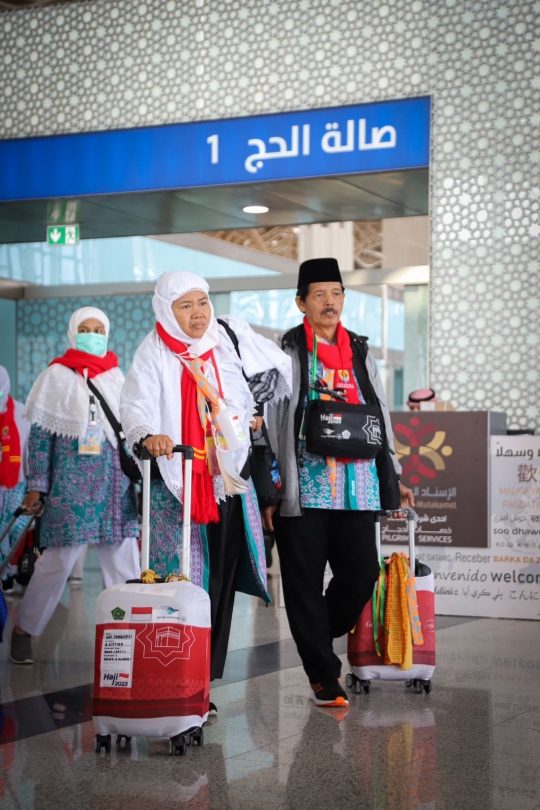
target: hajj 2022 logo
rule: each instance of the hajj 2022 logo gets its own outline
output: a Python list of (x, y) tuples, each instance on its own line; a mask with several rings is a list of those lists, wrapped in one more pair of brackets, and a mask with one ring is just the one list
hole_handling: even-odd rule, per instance
[(423, 478), (432, 480), (436, 478), (438, 472), (446, 469), (445, 458), (453, 454), (453, 448), (445, 443), (446, 431), (437, 430), (435, 423), (421, 424), (421, 420), (417, 417), (411, 417), (408, 425), (398, 423), (394, 424), (394, 441), (397, 457), (401, 464), (403, 469), (402, 475), (409, 478), (411, 485), (418, 485)]

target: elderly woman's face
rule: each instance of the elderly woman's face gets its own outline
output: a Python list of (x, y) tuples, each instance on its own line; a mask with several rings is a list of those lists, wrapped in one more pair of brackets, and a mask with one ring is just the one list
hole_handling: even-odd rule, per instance
[(98, 334), (105, 335), (106, 333), (105, 327), (103, 323), (97, 319), (93, 318), (89, 318), (82, 322), (79, 326), (77, 330), (79, 334), (84, 333), (90, 333), (92, 332)]
[(211, 316), (210, 302), (206, 293), (196, 290), (187, 293), (172, 304), (173, 313), (180, 327), (185, 334), (192, 338), (197, 339), (203, 335), (208, 327)]

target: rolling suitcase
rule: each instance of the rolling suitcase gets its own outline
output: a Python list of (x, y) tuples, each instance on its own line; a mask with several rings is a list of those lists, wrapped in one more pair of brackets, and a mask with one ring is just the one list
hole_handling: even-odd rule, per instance
[[(187, 580), (149, 584), (138, 581), (114, 586), (104, 591), (98, 599), (95, 655), (93, 717), (96, 730), (95, 750), (110, 752), (114, 734), (118, 748), (129, 744), (132, 736), (168, 738), (170, 755), (184, 755), (189, 744), (203, 745), (203, 725), (208, 718), (210, 682), (210, 601), (207, 593), (187, 579), (190, 571), (190, 527), (193, 447), (176, 445), (173, 452), (183, 452), (185, 461), (182, 573)], [(151, 455), (143, 449), (143, 512), (141, 554), (142, 571), (149, 568)]]
[[(434, 576), (432, 571), (424, 564), (415, 559), (415, 528), (416, 516), (413, 510), (405, 509), (407, 516), (409, 547), (409, 560), (414, 560), (418, 609), (423, 639), (423, 645), (413, 645), (413, 668), (402, 670), (398, 665), (385, 665), (383, 655), (378, 654), (375, 638), (373, 601), (376, 597), (376, 591), (363, 610), (356, 626), (348, 635), (348, 659), (351, 671), (346, 677), (346, 683), (349, 688), (354, 688), (357, 693), (369, 693), (372, 680), (404, 680), (407, 686), (418, 692), (431, 692), (431, 680), (435, 667), (435, 629)], [(375, 517), (376, 541), (378, 556), (381, 560), (381, 541), (380, 512)], [(384, 654), (384, 629), (380, 623), (377, 629), (377, 641), (380, 651)]]
[[(0, 546), (18, 519), (25, 514), (29, 517), (20, 535), (10, 548), (4, 559), (0, 563), (0, 579), (21, 548), (21, 544), (31, 529), (34, 522), (40, 513), (28, 515), (25, 511), (23, 507), (18, 507), (15, 511), (10, 521), (3, 532), (0, 536)], [(29, 576), (22, 584), (27, 585), (30, 578)]]

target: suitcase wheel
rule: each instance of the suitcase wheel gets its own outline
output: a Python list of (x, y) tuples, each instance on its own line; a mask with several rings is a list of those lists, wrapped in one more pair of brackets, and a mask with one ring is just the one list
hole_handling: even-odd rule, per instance
[(95, 752), (99, 754), (102, 748), (104, 748), (107, 754), (111, 752), (111, 735), (96, 734), (95, 739)]
[(369, 680), (362, 680), (357, 677), (354, 673), (348, 673), (345, 678), (345, 683), (347, 687), (352, 689), (358, 694), (364, 693), (368, 695), (370, 691), (371, 681)]
[(204, 744), (204, 733), (202, 727), (197, 727), (189, 731), (188, 745), (192, 745), (201, 746)]
[(420, 694), (424, 692), (427, 694), (431, 693), (432, 689), (432, 683), (430, 679), (426, 680), (415, 679), (413, 680), (409, 680), (405, 682), (406, 687), (410, 689), (414, 692)]
[(117, 735), (116, 740), (116, 745), (118, 750), (122, 750), (123, 748), (127, 748), (130, 744), (131, 740), (131, 736), (125, 735)]
[(172, 756), (185, 756), (189, 742), (185, 734), (179, 734), (169, 739), (169, 754)]

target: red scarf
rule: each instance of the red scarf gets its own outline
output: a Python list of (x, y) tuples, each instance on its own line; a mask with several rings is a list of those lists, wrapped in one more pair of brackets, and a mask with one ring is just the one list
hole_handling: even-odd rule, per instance
[(0, 465), (0, 486), (10, 489), (14, 488), (18, 484), (21, 461), (21, 451), (19, 431), (14, 416), (14, 401), (12, 397), (8, 395), (8, 401), (6, 410), (0, 414), (0, 431), (2, 455)]
[(69, 348), (62, 357), (56, 358), (49, 365), (59, 364), (75, 370), (82, 375), (85, 368), (88, 369), (88, 377), (91, 379), (102, 373), (118, 367), (118, 358), (114, 352), (108, 351), (104, 357), (102, 357), (71, 348)]
[[(197, 387), (194, 377), (183, 364), (181, 380), (182, 425), (182, 443), (193, 446), (195, 450), (195, 456), (193, 464), (192, 513), (192, 520), (199, 524), (217, 523), (220, 519), (218, 507), (214, 495), (212, 478), (206, 460), (205, 448), (206, 444), (205, 433), (197, 407)], [(184, 354), (188, 351), (189, 347), (168, 334), (158, 321), (156, 328), (158, 334), (168, 348), (175, 354)], [(217, 369), (212, 349), (201, 356), (201, 360), (205, 361), (211, 359)]]
[[(339, 321), (336, 332), (335, 342), (332, 346), (317, 339), (317, 359), (321, 361), (325, 368), (334, 370), (334, 379), (333, 388), (341, 390), (347, 396), (347, 402), (354, 404), (359, 404), (357, 388), (354, 380), (353, 363), (353, 353), (349, 334)], [(304, 317), (304, 325), (308, 351), (313, 353), (314, 347), (314, 331)]]

